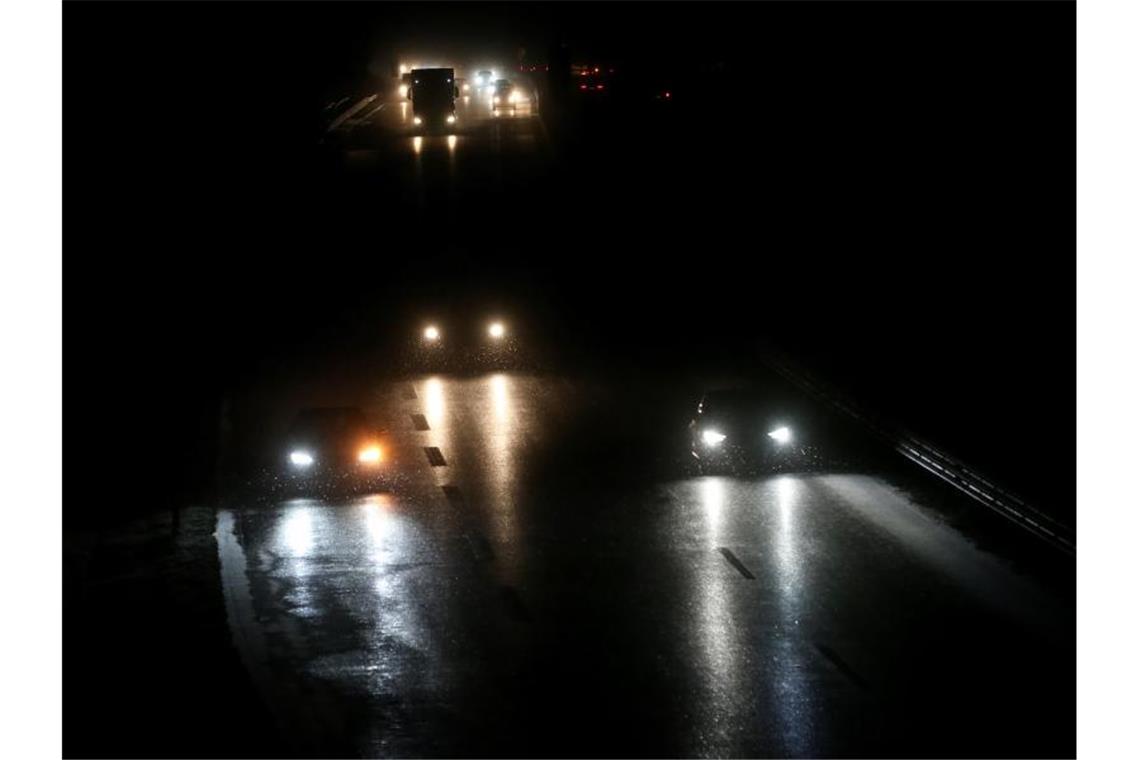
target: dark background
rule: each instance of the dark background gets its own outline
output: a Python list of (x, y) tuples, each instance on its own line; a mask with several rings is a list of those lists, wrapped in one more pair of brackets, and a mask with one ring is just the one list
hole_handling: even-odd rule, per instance
[[(269, 367), (329, 361), (361, 351), (382, 357), (419, 310), (502, 303), (546, 343), (550, 366), (671, 369), (750, 356), (760, 340), (778, 345), (868, 405), (901, 420), (1059, 516), (1075, 519), (1075, 3), (608, 4), (379, 6), (360, 3), (65, 3), (65, 92), (68, 525), (158, 506), (199, 493), (213, 478), (220, 411), (232, 389), (256, 384)], [(333, 96), (369, 90), (409, 46), (467, 54), (480, 51), (535, 62), (603, 58), (620, 68), (620, 94), (595, 111), (544, 103), (554, 161), (534, 184), (425, 211), (409, 208), (402, 188), (359, 184), (321, 144), (320, 108)], [(522, 233), (507, 245), (461, 234), (486, 212), (508, 214)], [(140, 486), (96, 507), (77, 498), (79, 486), (109, 478)], [(663, 83), (676, 92), (676, 107), (664, 113), (644, 99)]]

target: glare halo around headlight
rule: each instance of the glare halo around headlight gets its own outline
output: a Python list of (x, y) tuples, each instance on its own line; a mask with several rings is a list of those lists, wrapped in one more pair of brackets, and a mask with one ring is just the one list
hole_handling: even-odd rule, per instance
[(725, 435), (715, 430), (707, 429), (702, 432), (701, 437), (703, 443), (707, 446), (716, 446), (722, 443), (726, 437)]
[(300, 450), (291, 452), (290, 457), (290, 461), (294, 466), (303, 467), (309, 467), (314, 462), (312, 455), (306, 451)]
[(358, 455), (358, 461), (364, 464), (378, 464), (382, 459), (382, 452), (379, 446), (372, 445), (361, 450)]
[(778, 444), (783, 444), (787, 443), (791, 440), (792, 436), (791, 430), (788, 427), (782, 426), (769, 432), (767, 436), (771, 438)]

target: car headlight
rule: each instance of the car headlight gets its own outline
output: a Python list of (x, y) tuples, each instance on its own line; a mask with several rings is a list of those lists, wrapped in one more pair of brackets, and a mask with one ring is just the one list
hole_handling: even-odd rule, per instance
[(382, 461), (382, 451), (380, 447), (375, 445), (364, 447), (358, 454), (358, 462), (365, 464), (377, 464)]
[(426, 341), (433, 342), (438, 341), (440, 337), (440, 331), (435, 325), (430, 325), (424, 329), (423, 337)]
[(701, 437), (702, 441), (705, 445), (710, 447), (717, 446), (723, 442), (726, 438), (726, 436), (718, 431), (710, 429), (707, 429), (702, 432)]
[(505, 335), (505, 328), (503, 324), (499, 322), (494, 322), (488, 326), (488, 333), (492, 338), (499, 339)]
[(454, 124), (456, 121), (456, 116), (453, 114), (449, 114), (446, 119), (447, 123), (450, 124)]
[(422, 119), (420, 116), (416, 115), (417, 116), (413, 116), (413, 124), (417, 125), (421, 125), (422, 123)]
[(294, 466), (301, 467), (306, 467), (311, 466), (314, 460), (313, 457), (309, 452), (302, 450), (296, 450), (290, 453), (290, 461)]
[(781, 445), (790, 442), (792, 438), (792, 432), (788, 427), (782, 426), (769, 432), (767, 435), (777, 443)]
[(501, 100), (500, 96), (494, 96), (493, 98), (493, 102), (494, 104), (498, 104), (502, 101)]

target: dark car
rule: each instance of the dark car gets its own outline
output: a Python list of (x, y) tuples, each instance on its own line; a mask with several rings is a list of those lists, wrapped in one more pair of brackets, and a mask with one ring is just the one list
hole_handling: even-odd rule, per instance
[(521, 106), (529, 106), (530, 99), (526, 94), (524, 89), (505, 79), (497, 79), (494, 84), (491, 99), (492, 112), (501, 112), (508, 111), (513, 113)]
[(525, 366), (534, 357), (529, 351), (520, 325), (512, 323), (493, 312), (488, 316), (477, 318), (466, 312), (453, 313), (447, 318), (425, 322), (411, 328), (408, 335), (406, 365), (418, 372), (448, 372), (485, 371)]
[(385, 459), (381, 431), (370, 423), (362, 411), (356, 407), (333, 407), (309, 408), (299, 412), (290, 427), (282, 453), (282, 465), (290, 475), (298, 478), (371, 476), (378, 475), (382, 470)]
[(734, 472), (742, 469), (783, 470), (804, 466), (813, 459), (814, 452), (803, 416), (785, 399), (759, 389), (728, 389), (708, 391), (703, 397), (690, 424), (691, 452), (703, 472)]
[(494, 81), (494, 76), (492, 71), (488, 70), (480, 70), (475, 74), (474, 83), (477, 88), (482, 88), (491, 86)]
[(577, 88), (580, 92), (599, 93), (604, 93), (608, 91), (607, 78), (602, 75), (590, 74), (584, 74), (578, 78), (577, 84)]

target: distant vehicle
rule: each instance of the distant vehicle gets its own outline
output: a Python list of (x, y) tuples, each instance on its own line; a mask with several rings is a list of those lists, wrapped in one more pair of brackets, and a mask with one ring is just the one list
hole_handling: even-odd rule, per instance
[(475, 86), (480, 88), (492, 86), (494, 80), (494, 75), (492, 71), (488, 70), (479, 70), (476, 74), (474, 81)]
[(409, 91), (409, 97), (412, 101), (413, 123), (416, 127), (435, 128), (456, 124), (455, 101), (458, 91), (453, 68), (432, 68), (430, 69), (414, 69), (410, 72), (412, 81)]
[(689, 426), (692, 456), (697, 460), (703, 472), (733, 471), (743, 468), (780, 470), (806, 463), (811, 459), (812, 451), (803, 428), (799, 426), (787, 404), (765, 392), (751, 389), (710, 390), (703, 397)]
[[(509, 340), (509, 332), (506, 325), (500, 319), (490, 319), (486, 324), (465, 333), (461, 333), (460, 344), (497, 345)], [(443, 328), (436, 323), (429, 323), (424, 326), (420, 334), (420, 341), (423, 346), (429, 348), (437, 348), (443, 346)]]
[(577, 89), (583, 92), (602, 93), (607, 91), (607, 83), (604, 76), (595, 74), (586, 74), (579, 77), (577, 83)]
[(517, 323), (513, 323), (500, 315), (490, 314), (483, 317), (468, 312), (452, 313), (450, 319), (441, 319), (408, 326), (405, 360), (408, 367), (415, 367), (417, 371), (431, 373), (445, 372), (492, 371), (528, 367), (532, 357)]
[(495, 82), (492, 98), (492, 111), (497, 112), (508, 110), (515, 112), (521, 107), (530, 106), (530, 97), (523, 88), (515, 85), (510, 80), (500, 79)]
[(345, 476), (378, 474), (385, 458), (379, 430), (371, 425), (362, 411), (356, 407), (333, 407), (307, 408), (298, 413), (288, 433), (283, 454), (287, 471), (293, 475), (308, 477), (319, 475)]
[(609, 91), (609, 75), (614, 73), (614, 69), (610, 67), (605, 67), (598, 65), (590, 65), (576, 64), (570, 67), (575, 89), (581, 92), (596, 93), (604, 93)]

